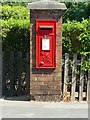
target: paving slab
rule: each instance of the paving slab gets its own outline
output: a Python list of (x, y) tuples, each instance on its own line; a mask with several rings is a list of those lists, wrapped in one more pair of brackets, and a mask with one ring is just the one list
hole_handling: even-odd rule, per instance
[(43, 102), (27, 101), (16, 101), (4, 100), (0, 100), (1, 117), (4, 118), (88, 118), (88, 103), (84, 102), (79, 103), (77, 102), (72, 103), (58, 102)]

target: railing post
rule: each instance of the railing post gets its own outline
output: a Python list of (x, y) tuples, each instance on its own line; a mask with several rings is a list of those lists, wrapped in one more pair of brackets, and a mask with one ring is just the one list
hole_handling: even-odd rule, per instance
[(14, 59), (14, 52), (12, 50), (10, 53), (10, 86), (11, 96), (13, 96), (14, 92), (14, 63), (13, 65)]
[(74, 101), (75, 99), (75, 94), (76, 82), (76, 74), (75, 73), (77, 69), (76, 60), (77, 62), (77, 54), (74, 54), (73, 56), (73, 60), (72, 73), (72, 82), (71, 95), (71, 101)]
[(2, 40), (0, 40), (0, 98), (2, 98)]
[[(83, 99), (83, 91), (84, 79), (84, 71), (80, 70), (80, 80), (79, 93), (79, 101), (82, 101)], [(82, 57), (81, 57), (81, 61), (82, 63), (84, 58)]]
[[(88, 70), (88, 77), (87, 90), (87, 101), (90, 102), (90, 70)], [(89, 65), (90, 63), (90, 53), (89, 55)]]
[(21, 95), (22, 88), (21, 87), (21, 79), (22, 67), (22, 52), (18, 52), (18, 95)]
[(30, 57), (29, 59), (29, 52), (27, 52), (26, 55), (26, 91), (28, 95), (30, 92), (29, 87), (30, 89), (30, 74), (29, 76), (30, 72), (30, 68), (29, 63), (30, 65), (29, 61)]
[(68, 71), (69, 59), (69, 54), (67, 53), (65, 53), (65, 61), (64, 74), (64, 82), (63, 89), (63, 93), (66, 92), (67, 92), (67, 85), (64, 83), (67, 83), (68, 75)]

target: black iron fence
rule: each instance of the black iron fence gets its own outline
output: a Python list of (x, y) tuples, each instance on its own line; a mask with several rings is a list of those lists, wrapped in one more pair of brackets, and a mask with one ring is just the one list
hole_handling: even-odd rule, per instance
[(21, 53), (23, 52), (7, 52), (9, 53), (3, 52), (3, 56), (2, 54), (3, 58), (3, 95), (6, 96), (17, 96), (29, 94), (29, 90), (30, 82), (29, 84), (30, 80), (29, 75), (30, 74), (29, 69), (30, 68), (29, 63), (29, 52), (28, 52), (24, 54)]

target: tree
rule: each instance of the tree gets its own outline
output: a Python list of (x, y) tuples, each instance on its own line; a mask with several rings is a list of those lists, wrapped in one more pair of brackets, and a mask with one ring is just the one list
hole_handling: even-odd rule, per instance
[(63, 22), (66, 22), (68, 20), (72, 21), (73, 20), (82, 21), (82, 18), (87, 19), (89, 18), (90, 14), (90, 2), (83, 2), (77, 3), (73, 3), (69, 2), (71, 3), (68, 2), (66, 3), (65, 3), (67, 7), (67, 11), (65, 13), (63, 18)]

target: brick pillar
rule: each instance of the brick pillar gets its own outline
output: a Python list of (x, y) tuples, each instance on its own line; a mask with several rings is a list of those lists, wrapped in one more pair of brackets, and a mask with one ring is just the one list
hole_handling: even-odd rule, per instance
[[(30, 10), (30, 41), (30, 91), (31, 99), (38, 101), (60, 101), (61, 99), (61, 90), (62, 76), (61, 78), (62, 70), (61, 60), (62, 58), (62, 18), (61, 11), (59, 10)], [(51, 69), (36, 69), (36, 62), (35, 64), (36, 58), (36, 47), (35, 49), (36, 43), (36, 37), (35, 39), (36, 33), (36, 19), (53, 19), (57, 20), (56, 27), (56, 68), (55, 70)]]

